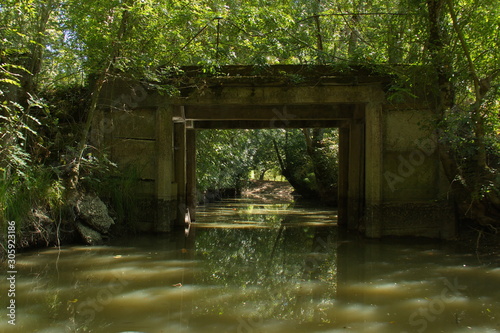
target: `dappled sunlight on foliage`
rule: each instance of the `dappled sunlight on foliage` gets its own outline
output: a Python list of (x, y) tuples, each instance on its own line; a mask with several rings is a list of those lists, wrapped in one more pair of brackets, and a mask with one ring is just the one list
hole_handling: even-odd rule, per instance
[(242, 188), (252, 172), (262, 179), (266, 172), (273, 170), (280, 172), (291, 184), (299, 195), (306, 197), (319, 197), (318, 181), (316, 177), (320, 173), (322, 185), (329, 188), (325, 196), (336, 197), (338, 172), (338, 133), (336, 129), (322, 129), (319, 135), (311, 139), (315, 140), (308, 149), (308, 140), (303, 131), (290, 129), (268, 129), (264, 130), (205, 130), (200, 132), (197, 139), (197, 154), (198, 188), (203, 193), (206, 189)]

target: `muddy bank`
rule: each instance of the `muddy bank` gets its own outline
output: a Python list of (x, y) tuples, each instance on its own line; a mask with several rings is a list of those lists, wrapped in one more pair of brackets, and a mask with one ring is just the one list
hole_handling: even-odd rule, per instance
[(294, 196), (293, 194), (294, 188), (287, 182), (269, 181), (253, 180), (248, 183), (246, 188), (242, 192), (242, 196), (248, 198), (252, 198), (265, 201), (278, 201), (289, 202), (294, 200)]

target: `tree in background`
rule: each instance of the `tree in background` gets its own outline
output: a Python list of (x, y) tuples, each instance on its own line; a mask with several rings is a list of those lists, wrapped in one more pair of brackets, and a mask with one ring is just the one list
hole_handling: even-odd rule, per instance
[(268, 129), (264, 130), (206, 130), (200, 131), (197, 137), (197, 150), (198, 190), (203, 193), (208, 189), (214, 190), (226, 188), (236, 188), (240, 189), (249, 178), (252, 171), (256, 171), (261, 175), (271, 169), (278, 169), (281, 173), (290, 183), (298, 194), (306, 198), (319, 198), (326, 203), (336, 204), (337, 199), (338, 163), (338, 132), (334, 129), (286, 129)]
[(198, 132), (197, 139), (197, 170), (198, 190), (201, 194), (209, 190), (218, 190), (231, 188), (236, 189), (241, 189), (243, 182), (247, 180), (253, 164), (252, 160), (257, 149), (253, 142), (254, 136), (251, 130), (204, 130)]
[(484, 225), (498, 225), (500, 214), (500, 181), (498, 170), (500, 166), (499, 115), (500, 106), (499, 97), (500, 56), (499, 52), (500, 40), (498, 29), (500, 22), (500, 7), (490, 2), (455, 2), (451, 0), (427, 0), (428, 26), (428, 48), (430, 64), (434, 75), (437, 99), (435, 108), (440, 130), (440, 155), (449, 180), (454, 188), (461, 215), (470, 217)]
[(275, 138), (274, 143), (276, 152), (282, 173), (298, 193), (306, 198), (320, 198), (324, 203), (337, 204), (338, 182), (338, 133), (336, 129), (290, 129), (285, 131), (285, 138), (279, 143)]

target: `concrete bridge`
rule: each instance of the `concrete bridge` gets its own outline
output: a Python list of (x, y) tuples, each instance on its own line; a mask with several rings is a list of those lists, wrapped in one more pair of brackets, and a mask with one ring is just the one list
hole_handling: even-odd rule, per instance
[(99, 113), (93, 122), (92, 135), (93, 144), (109, 150), (111, 159), (121, 166), (134, 166), (140, 173), (140, 186), (138, 197), (143, 207), (142, 229), (168, 232), (174, 225), (183, 223), (186, 208), (195, 213), (196, 193), (195, 164), (197, 130), (223, 128), (287, 128), (338, 127), (340, 135), (339, 202), (339, 224), (373, 238), (391, 235), (406, 235), (451, 238), (455, 235), (455, 216), (447, 197), (448, 184), (439, 161), (435, 135), (427, 124), (432, 122), (432, 108), (424, 95), (396, 103), (388, 101), (386, 89), (392, 80), (388, 77), (378, 76), (360, 68), (344, 75), (324, 66), (271, 66), (261, 69), (245, 66), (231, 66), (222, 68), (222, 74), (210, 75), (195, 67), (186, 67), (165, 77), (163, 86), (176, 88), (178, 95), (166, 94), (150, 83), (119, 79), (107, 83), (101, 94)]

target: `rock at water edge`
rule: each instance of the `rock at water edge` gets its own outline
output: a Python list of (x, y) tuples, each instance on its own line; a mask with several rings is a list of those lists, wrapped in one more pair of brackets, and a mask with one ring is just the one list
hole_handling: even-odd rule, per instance
[(82, 237), (86, 244), (91, 245), (95, 245), (102, 244), (103, 240), (101, 234), (93, 229), (81, 223), (76, 223), (76, 228), (79, 233)]
[(100, 198), (94, 195), (85, 195), (77, 204), (77, 209), (79, 213), (80, 217), (87, 225), (103, 234), (108, 233), (109, 229), (114, 222), (112, 218), (109, 216), (107, 207)]

